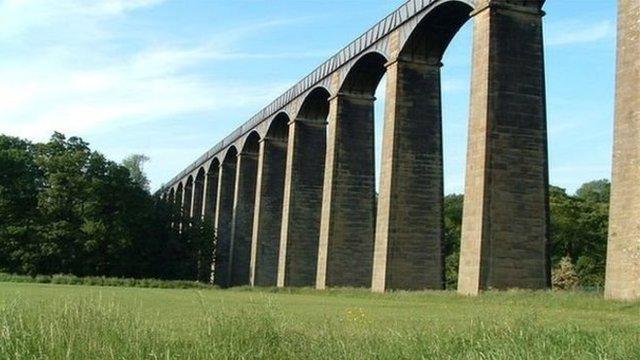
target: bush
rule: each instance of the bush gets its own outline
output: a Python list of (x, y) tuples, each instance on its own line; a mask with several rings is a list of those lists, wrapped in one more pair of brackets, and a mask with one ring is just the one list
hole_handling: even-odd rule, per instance
[(553, 288), (561, 290), (572, 290), (576, 288), (579, 283), (579, 279), (572, 262), (570, 257), (562, 257), (557, 267), (553, 270), (552, 279)]
[(58, 274), (50, 276), (46, 275), (39, 275), (34, 277), (23, 275), (0, 273), (0, 282), (23, 282), (74, 285), (99, 286), (124, 287), (159, 288), (169, 288), (190, 289), (195, 288), (202, 289), (213, 288), (213, 286), (206, 284), (193, 281), (177, 280), (141, 279), (125, 278), (101, 277), (90, 276), (88, 277), (79, 277), (74, 275)]

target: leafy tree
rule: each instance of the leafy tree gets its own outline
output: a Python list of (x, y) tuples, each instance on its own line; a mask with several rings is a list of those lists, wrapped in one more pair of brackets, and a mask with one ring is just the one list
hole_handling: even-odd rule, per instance
[(41, 186), (40, 179), (40, 171), (35, 163), (34, 156), (34, 148), (31, 143), (14, 137), (0, 136), (0, 271), (29, 273), (35, 271), (28, 265), (32, 263), (33, 249), (39, 242), (37, 230), (37, 223), (33, 220), (36, 216), (37, 192)]
[(575, 196), (568, 195), (564, 189), (551, 186), (550, 193), (551, 220), (552, 264), (556, 265), (565, 257), (577, 259), (576, 266), (581, 286), (588, 287), (599, 287), (604, 281), (604, 276), (606, 256), (608, 217), (608, 186), (606, 182), (598, 181), (584, 184)]
[(178, 218), (177, 210), (149, 193), (147, 181), (141, 166), (149, 158), (139, 155), (128, 157), (128, 167), (108, 160), (101, 154), (90, 149), (89, 144), (76, 137), (67, 138), (56, 132), (47, 143), (34, 144), (15, 138), (0, 135), (0, 166), (3, 170), (0, 174), (0, 271), (33, 274), (65, 273), (79, 275), (94, 275), (180, 279), (204, 278), (203, 271), (210, 256), (213, 230), (209, 224), (193, 223), (179, 233), (171, 227), (171, 221)]
[(589, 202), (595, 203), (608, 204), (610, 195), (610, 189), (611, 185), (608, 179), (603, 179), (584, 183), (576, 192), (576, 196), (579, 198)]
[(464, 195), (452, 194), (446, 196), (444, 200), (444, 240), (445, 262), (445, 272), (446, 288), (456, 289), (457, 285), (459, 261), (460, 243), (462, 221), (463, 205)]
[(129, 170), (130, 176), (133, 182), (138, 185), (143, 189), (149, 191), (149, 181), (144, 172), (144, 164), (150, 160), (148, 156), (141, 154), (132, 154), (127, 157), (122, 161), (122, 165)]

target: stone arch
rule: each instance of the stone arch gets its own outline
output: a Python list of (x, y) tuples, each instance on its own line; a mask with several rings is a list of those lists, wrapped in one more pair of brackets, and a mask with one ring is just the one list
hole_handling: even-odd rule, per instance
[(203, 211), (205, 191), (206, 173), (204, 167), (201, 166), (198, 170), (195, 177), (193, 189), (193, 201), (192, 218), (197, 221), (201, 220), (203, 215)]
[(179, 231), (181, 230), (181, 226), (183, 218), (183, 202), (184, 186), (181, 180), (176, 187), (175, 197), (175, 201), (173, 205), (173, 218), (174, 218), (172, 222), (175, 229)]
[(290, 118), (286, 112), (279, 112), (271, 121), (268, 128), (265, 138), (275, 139), (280, 140), (286, 140), (288, 137), (288, 123), (290, 122)]
[(220, 155), (221, 160), (221, 164), (229, 163), (231, 161), (237, 156), (238, 152), (238, 148), (236, 145), (232, 145), (228, 147)]
[(237, 156), (237, 164), (232, 224), (231, 235), (231, 286), (249, 284), (250, 276), (251, 244), (255, 203), (256, 185), (258, 169), (258, 154), (260, 146), (260, 136), (258, 132), (254, 130), (245, 138), (241, 151)]
[(214, 284), (224, 287), (231, 285), (231, 251), (232, 223), (234, 208), (234, 200), (238, 151), (234, 144), (226, 149), (223, 159), (218, 172), (218, 186), (216, 203), (215, 220), (216, 237), (213, 273)]
[(304, 99), (296, 117), (296, 119), (302, 119), (319, 123), (323, 123), (327, 121), (327, 117), (329, 112), (329, 99), (331, 96), (330, 92), (325, 87), (316, 87), (308, 93)]
[(373, 97), (377, 87), (381, 79), (385, 73), (385, 66), (387, 59), (384, 55), (378, 52), (370, 52), (361, 56), (353, 65), (349, 70), (340, 88), (339, 93), (346, 94), (368, 96)]
[(253, 130), (245, 137), (243, 142), (241, 148), (240, 154), (247, 152), (253, 153), (257, 154), (259, 149), (259, 144), (261, 137), (259, 133), (255, 130)]
[(279, 112), (271, 122), (264, 138), (261, 142), (258, 164), (258, 172), (256, 188), (253, 230), (251, 245), (250, 281), (251, 285), (266, 286), (276, 286), (277, 279), (278, 260), (282, 221), (283, 200), (289, 130), (289, 116), (284, 112)]
[(174, 187), (171, 187), (169, 190), (167, 197), (168, 202), (169, 204), (173, 204), (175, 201), (175, 191)]
[[(441, 2), (425, 13), (398, 50), (397, 58), (388, 63), (387, 102), (385, 111), (386, 123), (383, 143), (381, 172), (387, 176), (381, 178), (376, 228), (376, 247), (374, 253), (373, 289), (380, 292), (389, 289), (440, 289), (444, 287), (444, 231), (443, 212), (444, 190), (441, 96), (441, 69), (443, 55), (454, 36), (469, 19), (473, 7), (466, 1), (451, 0)], [(407, 208), (416, 210), (407, 213)]]
[(375, 51), (364, 54), (352, 65), (344, 79), (336, 96), (331, 98), (327, 144), (326, 168), (324, 178), (321, 226), (316, 287), (322, 289), (328, 286), (370, 287), (371, 281), (375, 228), (376, 195), (375, 188), (374, 113), (375, 91), (386, 71), (387, 58), (381, 53)]
[(191, 211), (193, 195), (194, 177), (190, 174), (185, 182), (184, 190), (183, 203), (182, 207), (185, 219), (185, 224), (190, 222), (191, 215)]
[(183, 192), (184, 186), (182, 181), (180, 181), (177, 186), (176, 188), (176, 192), (175, 193), (176, 197), (175, 201), (176, 205), (181, 210), (183, 205), (182, 200), (183, 202)]
[(400, 59), (426, 62), (432, 65), (439, 65), (448, 46), (461, 27), (470, 19), (470, 15), (474, 8), (470, 2), (459, 0), (449, 0), (441, 2), (421, 17), (422, 18), (401, 47), (398, 57)]
[(288, 141), (283, 200), (281, 234), (279, 248), (277, 278), (277, 286), (314, 286), (316, 277), (322, 203), (323, 182), (325, 167), (327, 133), (326, 128), (329, 111), (330, 92), (325, 87), (316, 87), (306, 95), (295, 117), (288, 127)]
[(218, 193), (220, 161), (217, 157), (214, 157), (208, 165), (203, 168), (205, 171), (205, 187), (203, 205), (203, 220), (212, 224), (215, 224), (216, 216), (216, 208)]

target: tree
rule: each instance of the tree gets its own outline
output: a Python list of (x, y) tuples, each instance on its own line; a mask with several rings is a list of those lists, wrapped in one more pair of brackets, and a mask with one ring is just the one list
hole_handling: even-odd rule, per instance
[(576, 196), (581, 199), (594, 203), (609, 204), (610, 190), (611, 185), (608, 179), (602, 179), (584, 183), (576, 192)]
[(150, 160), (148, 156), (141, 154), (134, 154), (130, 155), (122, 161), (122, 165), (129, 170), (132, 181), (137, 184), (143, 189), (149, 191), (149, 181), (146, 176), (144, 172), (144, 164)]
[(0, 271), (11, 272), (33, 272), (32, 264), (33, 250), (39, 243), (36, 218), (37, 208), (37, 193), (41, 185), (41, 173), (35, 162), (34, 155), (34, 147), (31, 143), (17, 138), (0, 135)]
[(461, 231), (462, 222), (463, 204), (464, 199), (463, 195), (453, 194), (445, 196), (444, 203), (444, 244), (445, 266), (445, 272), (446, 288), (450, 288), (455, 289), (457, 286)]
[(576, 271), (580, 279), (580, 285), (586, 287), (600, 287), (604, 281), (608, 220), (608, 181), (595, 181), (583, 185), (575, 196), (568, 195), (565, 190), (557, 187), (550, 187), (551, 227), (551, 255), (552, 263), (555, 267), (565, 256), (576, 260)]

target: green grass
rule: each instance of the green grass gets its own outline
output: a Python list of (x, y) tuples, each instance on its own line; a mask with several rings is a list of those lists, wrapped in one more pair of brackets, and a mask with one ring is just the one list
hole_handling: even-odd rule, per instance
[(240, 288), (231, 290), (199, 289), (155, 289), (16, 283), (0, 283), (0, 359), (219, 359), (488, 359), (640, 359), (640, 303), (606, 302), (597, 294), (534, 292), (490, 292), (476, 298), (468, 298), (445, 292), (373, 294), (363, 290), (335, 290), (320, 292), (308, 289), (286, 290)]

